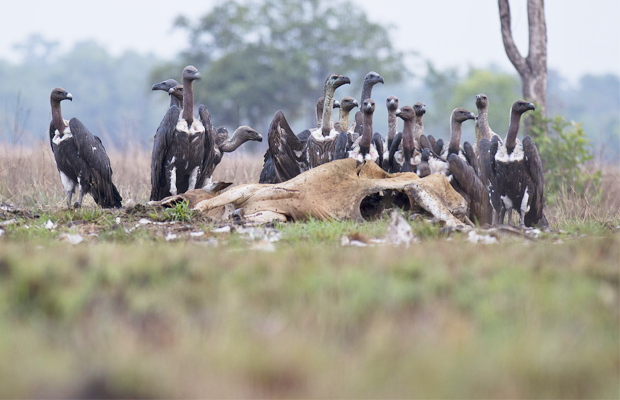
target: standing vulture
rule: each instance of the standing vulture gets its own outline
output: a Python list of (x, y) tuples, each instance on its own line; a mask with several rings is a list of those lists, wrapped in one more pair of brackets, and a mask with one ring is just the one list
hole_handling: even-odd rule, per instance
[(205, 115), (208, 120), (208, 113), (203, 104), (199, 108), (200, 119), (195, 119), (193, 114), (194, 100), (192, 83), (200, 78), (200, 74), (194, 66), (187, 66), (183, 71), (183, 106), (182, 113), (178, 106), (172, 105), (168, 110), (156, 132), (151, 163), (151, 181), (152, 187), (150, 200), (160, 200), (167, 196), (174, 195), (196, 188), (199, 177), (203, 176), (205, 148), (210, 146), (204, 141), (213, 141), (212, 135), (205, 133)]
[(50, 143), (63, 186), (68, 196), (67, 203), (71, 209), (71, 199), (77, 187), (79, 196), (75, 207), (81, 207), (84, 194), (90, 193), (98, 205), (105, 208), (121, 207), (122, 198), (112, 181), (112, 172), (109, 159), (100, 138), (94, 135), (75, 117), (68, 121), (62, 118), (60, 102), (67, 99), (72, 101), (72, 95), (64, 89), (57, 87), (52, 92), (50, 98), (52, 113), (52, 119), (49, 129)]
[(372, 122), (373, 114), (375, 110), (375, 102), (369, 98), (364, 101), (361, 108), (363, 115), (363, 134), (356, 140), (348, 154), (349, 157), (355, 159), (359, 162), (364, 162), (367, 160), (375, 161), (380, 167), (383, 162), (383, 140), (380, 134), (376, 133), (373, 136), (372, 129), (373, 131)]
[(533, 226), (545, 221), (543, 216), (544, 196), (544, 182), (541, 158), (531, 136), (525, 136), (521, 143), (517, 138), (522, 114), (530, 110), (535, 110), (534, 104), (519, 99), (512, 104), (509, 128), (504, 144), (496, 140), (492, 142), (491, 153), (497, 184), (497, 189), (501, 200), (499, 218), (499, 224), (503, 223), (506, 211), (510, 222), (512, 210), (516, 207), (520, 214), (519, 222), (520, 227)]

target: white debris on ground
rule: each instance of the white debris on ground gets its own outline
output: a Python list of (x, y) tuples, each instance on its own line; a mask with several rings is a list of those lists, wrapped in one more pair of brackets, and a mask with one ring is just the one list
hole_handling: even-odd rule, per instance
[(51, 230), (52, 230), (58, 226), (55, 223), (49, 219), (48, 220), (44, 226), (46, 229)]
[(388, 227), (385, 239), (388, 244), (395, 246), (399, 246), (403, 245), (407, 247), (411, 244), (417, 242), (417, 240), (414, 236), (410, 225), (400, 213), (396, 211), (392, 211), (390, 214), (391, 221)]
[(172, 241), (177, 240), (178, 236), (178, 235), (171, 232), (168, 232), (166, 236), (165, 235), (165, 240), (168, 241)]
[(0, 229), (0, 237), (3, 237), (5, 235), (5, 231), (2, 229)]
[(349, 246), (356, 247), (366, 247), (369, 245), (368, 244), (364, 242), (348, 236), (344, 234), (341, 238), (341, 246), (345, 247)]
[(494, 244), (498, 243), (498, 239), (493, 236), (489, 235), (480, 234), (474, 230), (470, 230), (468, 234), (468, 238), (467, 240), (472, 243), (489, 244)]
[(153, 222), (145, 218), (141, 218), (138, 222), (138, 224), (143, 225), (149, 224)]
[(255, 250), (269, 252), (273, 252), (276, 250), (275, 245), (271, 242), (264, 240), (258, 240), (260, 241), (255, 241), (251, 244), (250, 248), (251, 250)]
[(116, 224), (120, 224), (121, 223), (121, 219), (120, 217), (116, 217)]
[(235, 226), (236, 232), (242, 235), (247, 235), (250, 240), (255, 241), (260, 240), (265, 241), (269, 243), (273, 243), (279, 241), (281, 237), (281, 232), (277, 229), (272, 227), (262, 226)]
[(0, 227), (2, 227), (18, 223), (19, 221), (16, 219), (11, 219), (7, 220), (0, 222)]
[(74, 245), (81, 243), (85, 239), (79, 234), (62, 233), (59, 237), (60, 240), (63, 240), (68, 242)]
[(231, 231), (231, 227), (228, 225), (222, 227), (214, 229), (211, 230), (212, 233), (230, 233)]
[(198, 231), (194, 232), (190, 232), (190, 236), (193, 237), (200, 237), (204, 235), (204, 232), (202, 231)]

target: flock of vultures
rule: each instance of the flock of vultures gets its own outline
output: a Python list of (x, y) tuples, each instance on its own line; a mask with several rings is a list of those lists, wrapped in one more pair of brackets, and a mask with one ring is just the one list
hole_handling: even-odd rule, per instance
[[(427, 109), (422, 102), (400, 106), (397, 96), (387, 97), (388, 124), (385, 136), (373, 131), (373, 115), (376, 105), (371, 95), (373, 86), (385, 80), (375, 72), (369, 72), (364, 79), (360, 103), (348, 95), (337, 102), (334, 97), (337, 88), (351, 82), (348, 77), (332, 73), (324, 83), (324, 95), (316, 103), (317, 126), (297, 134), (293, 132), (281, 111), (277, 111), (270, 125), (267, 138), (269, 146), (265, 154), (259, 184), (280, 184), (325, 164), (351, 158), (356, 160), (356, 167), (374, 163), (390, 177), (405, 173), (416, 179), (439, 174), (467, 201), (469, 218), (483, 224), (503, 224), (506, 218), (510, 222), (513, 209), (518, 213), (520, 227), (545, 226), (542, 162), (531, 137), (517, 138), (522, 114), (535, 108), (534, 104), (519, 99), (511, 106), (508, 133), (503, 139), (489, 128), (487, 115), (489, 100), (483, 93), (476, 96), (477, 115), (463, 108), (455, 108), (450, 117), (451, 135), (447, 143), (424, 132), (423, 117)], [(198, 107), (198, 116), (194, 114), (193, 82), (201, 77), (195, 66), (186, 66), (182, 74), (182, 85), (172, 79), (155, 84), (151, 89), (167, 91), (170, 96), (170, 105), (155, 134), (151, 164), (151, 202), (197, 189), (208, 189), (214, 185), (211, 178), (224, 153), (233, 151), (247, 141), (262, 141), (262, 136), (249, 126), (241, 126), (230, 136), (225, 128), (214, 129), (208, 110), (203, 104)], [(77, 188), (79, 198), (73, 207), (80, 207), (85, 194), (90, 193), (98, 205), (108, 208), (120, 207), (122, 198), (113, 183), (110, 162), (100, 138), (94, 135), (75, 117), (68, 121), (62, 118), (60, 102), (72, 99), (72, 95), (63, 88), (55, 88), (51, 94), (52, 119), (49, 130), (50, 141), (63, 186), (67, 194), (68, 207)], [(461, 143), (461, 125), (471, 119), (476, 127), (476, 143)], [(397, 131), (398, 117), (405, 122), (402, 132)], [(338, 121), (333, 121), (332, 112), (339, 107)], [(350, 112), (359, 106), (350, 125)]]

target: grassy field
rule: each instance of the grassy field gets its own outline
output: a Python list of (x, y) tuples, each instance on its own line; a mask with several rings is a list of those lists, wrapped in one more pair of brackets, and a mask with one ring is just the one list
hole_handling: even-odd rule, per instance
[[(68, 212), (51, 153), (43, 144), (40, 148), (16, 151), (0, 149), (0, 201), (18, 206), (0, 208), (0, 388), (0, 397), (145, 398), (196, 397), (481, 398), (619, 398), (620, 394), (620, 226), (617, 171), (606, 172), (601, 198), (569, 196), (547, 208), (553, 231), (533, 237), (507, 230), (484, 231), (495, 244), (473, 244), (467, 232), (447, 231), (418, 217), (409, 222), (417, 242), (406, 248), (379, 243), (391, 225), (388, 216), (372, 222), (318, 221), (251, 227), (216, 224), (183, 207), (166, 211), (141, 207), (148, 195), (148, 154), (111, 152), (115, 179), (129, 207), (114, 211), (97, 209), (90, 199), (82, 210)], [(217, 179), (243, 183), (257, 180), (261, 159), (227, 155), (217, 171)], [(342, 246), (343, 238), (366, 247)]]

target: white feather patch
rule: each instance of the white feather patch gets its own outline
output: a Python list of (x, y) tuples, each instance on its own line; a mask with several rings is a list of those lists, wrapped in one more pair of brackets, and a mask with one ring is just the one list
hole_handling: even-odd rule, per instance
[(192, 171), (190, 175), (189, 182), (188, 190), (192, 190), (195, 189), (197, 178), (198, 173), (199, 171), (199, 167), (195, 167)]
[(179, 119), (176, 126), (177, 131), (186, 133), (189, 135), (194, 135), (204, 133), (205, 129), (202, 123), (199, 119), (194, 119), (189, 129), (186, 119), (180, 118)]
[(176, 181), (176, 167), (173, 167), (170, 172), (170, 191), (171, 195), (175, 195), (177, 194)]
[(526, 187), (522, 200), (520, 210), (521, 208), (521, 212), (525, 213), (529, 212), (530, 208), (528, 204), (529, 197), (528, 188), (529, 187)]
[(51, 140), (54, 144), (58, 145), (63, 141), (67, 140), (73, 137), (69, 127), (68, 126), (63, 130), (63, 134), (62, 137), (57, 129), (55, 132), (54, 138)]
[(71, 180), (66, 174), (61, 171), (60, 172), (60, 176), (63, 187), (64, 188), (66, 192), (74, 192), (75, 186), (76, 186), (76, 182)]
[(500, 145), (495, 156), (495, 160), (499, 162), (506, 163), (517, 162), (523, 160), (524, 156), (523, 146), (519, 139), (516, 139), (516, 144), (513, 151), (509, 156), (505, 144)]

